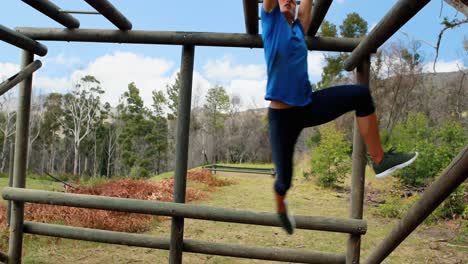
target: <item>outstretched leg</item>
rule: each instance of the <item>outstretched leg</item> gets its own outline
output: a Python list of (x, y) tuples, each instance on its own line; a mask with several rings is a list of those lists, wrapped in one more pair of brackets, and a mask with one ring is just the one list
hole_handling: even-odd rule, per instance
[(304, 116), (304, 127), (319, 125), (331, 121), (345, 113), (354, 110), (356, 114), (359, 129), (365, 143), (372, 158), (374, 170), (377, 178), (382, 178), (387, 176), (397, 169), (402, 168), (412, 163), (417, 158), (417, 153), (399, 153), (391, 151), (384, 153), (380, 140), (377, 119), (373, 102), (368, 86), (362, 85), (345, 85), (332, 87), (313, 93), (312, 103), (303, 108), (304, 113), (300, 116)]

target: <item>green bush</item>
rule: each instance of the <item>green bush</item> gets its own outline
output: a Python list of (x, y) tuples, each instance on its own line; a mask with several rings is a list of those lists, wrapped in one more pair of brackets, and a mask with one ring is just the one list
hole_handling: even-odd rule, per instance
[(108, 177), (102, 176), (91, 177), (87, 176), (88, 177), (82, 177), (80, 182), (80, 186), (81, 185), (92, 187), (103, 184), (104, 183), (110, 180), (109, 179)]
[(428, 119), (421, 113), (410, 113), (405, 122), (396, 125), (391, 136), (390, 143), (393, 146), (397, 147), (398, 151), (404, 151), (406, 152), (415, 151), (419, 152), (419, 156), (415, 162), (415, 163), (396, 174), (400, 178), (400, 182), (404, 185), (415, 186), (424, 186), (428, 181), (434, 177), (438, 169), (435, 169), (434, 159), (436, 148), (433, 143), (433, 132), (429, 125)]
[(386, 201), (377, 208), (377, 214), (383, 217), (392, 218), (397, 218), (401, 217), (402, 213), (402, 203), (401, 199), (399, 195), (392, 194), (387, 197)]
[(468, 135), (460, 123), (455, 122), (450, 120), (443, 123), (441, 127), (436, 131), (435, 136), (435, 143), (437, 147), (436, 156), (437, 163), (438, 169), (437, 174), (441, 173), (443, 169), (448, 166), (458, 153), (468, 142)]
[(318, 176), (317, 180), (319, 185), (325, 187), (333, 187), (340, 183), (342, 183), (345, 176), (351, 169), (351, 163), (350, 158), (347, 154), (351, 145), (345, 140), (345, 134), (339, 131), (333, 123), (329, 123), (319, 128), (320, 136), (320, 141), (314, 149), (313, 151), (311, 163), (313, 172)]
[(383, 204), (379, 205), (376, 211), (377, 215), (384, 217), (393, 218), (400, 218), (405, 215), (408, 210), (420, 199), (419, 195), (414, 195), (408, 198), (404, 199), (401, 198), (401, 192), (396, 192), (389, 195)]
[(445, 200), (442, 203), (433, 213), (431, 217), (435, 220), (446, 219), (452, 219), (457, 217), (463, 217), (466, 212), (466, 205), (464, 201), (465, 196), (466, 192), (466, 186), (460, 186)]
[(447, 121), (439, 128), (431, 128), (429, 121), (423, 113), (410, 113), (405, 122), (396, 125), (390, 137), (389, 144), (393, 146), (397, 147), (398, 151), (415, 151), (419, 152), (419, 156), (414, 164), (400, 171), (395, 175), (400, 178), (400, 182), (404, 185), (417, 187), (426, 185), (445, 168), (468, 141), (467, 136), (461, 124), (451, 121)]
[(134, 179), (148, 178), (150, 175), (149, 171), (143, 167), (139, 166), (134, 166), (133, 168), (132, 166), (130, 173), (130, 177)]

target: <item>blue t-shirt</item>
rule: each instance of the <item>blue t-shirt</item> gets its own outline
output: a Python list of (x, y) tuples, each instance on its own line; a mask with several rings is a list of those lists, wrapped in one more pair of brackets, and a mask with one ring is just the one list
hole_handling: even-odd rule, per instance
[(268, 76), (265, 100), (276, 100), (294, 106), (304, 106), (308, 104), (312, 101), (312, 89), (308, 78), (307, 59), (307, 49), (303, 27), (297, 18), (291, 27), (277, 5), (271, 12), (267, 12), (261, 7), (262, 37), (264, 45), (265, 58), (267, 66), (267, 76)]

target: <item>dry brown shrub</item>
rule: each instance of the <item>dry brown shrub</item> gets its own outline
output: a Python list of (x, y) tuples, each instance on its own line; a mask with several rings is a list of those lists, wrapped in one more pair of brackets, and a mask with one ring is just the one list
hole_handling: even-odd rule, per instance
[[(57, 223), (75, 226), (108, 230), (130, 232), (140, 232), (147, 231), (151, 226), (154, 216), (149, 215), (91, 209), (28, 203), (25, 207), (25, 219), (29, 221), (52, 223)], [(155, 182), (144, 180), (136, 180), (126, 179), (110, 181), (106, 183), (92, 187), (80, 186), (76, 188), (70, 188), (65, 191), (69, 193), (94, 195), (135, 199), (161, 201), (166, 202), (173, 201), (174, 178)], [(231, 184), (229, 181), (224, 181), (214, 178), (209, 171), (204, 170), (188, 171), (188, 179), (204, 183), (210, 186), (223, 186)], [(208, 193), (192, 188), (187, 188), (186, 193), (186, 200), (187, 202), (208, 197)], [(5, 206), (0, 204), (0, 230), (5, 229), (6, 214)]]
[(209, 190), (212, 191), (216, 189), (215, 187), (226, 186), (233, 184), (235, 182), (228, 180), (224, 180), (214, 177), (212, 173), (209, 170), (203, 169), (199, 170), (197, 170), (189, 171), (187, 177), (189, 181), (195, 181), (200, 182), (206, 184), (210, 187)]

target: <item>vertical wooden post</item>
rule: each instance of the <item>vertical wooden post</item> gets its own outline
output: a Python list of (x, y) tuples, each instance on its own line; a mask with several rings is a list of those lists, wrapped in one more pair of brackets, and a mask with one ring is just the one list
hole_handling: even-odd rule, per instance
[[(13, 187), (20, 188), (25, 188), (26, 182), (27, 164), (29, 127), (31, 99), (32, 79), (32, 75), (22, 81), (19, 88), (18, 105), (16, 128), (15, 153), (14, 160)], [(13, 201), (11, 208), (10, 236), (9, 241), (8, 264), (16, 264), (21, 263), (24, 216), (24, 202)], [(23, 49), (22, 56), (22, 69), (33, 62), (34, 54)]]
[[(184, 45), (182, 50), (181, 73), (182, 85), (179, 98), (177, 135), (176, 140), (176, 161), (174, 189), (174, 202), (179, 203), (185, 203), (186, 193), (186, 184), (188, 157), (189, 132), (190, 122), (191, 100), (192, 84), (194, 57), (194, 45)], [(170, 264), (182, 264), (183, 241), (184, 221), (184, 217), (172, 217), (170, 248)]]
[[(13, 177), (14, 151), (14, 144), (12, 143), (10, 143), (10, 147), (9, 156), (10, 154), (9, 161), (9, 178), (8, 185), (9, 187), (13, 187)], [(7, 225), (10, 226), (11, 212), (11, 203), (13, 203), (9, 200), (7, 203)]]
[[(350, 217), (356, 219), (363, 219), (363, 213), (364, 187), (365, 180), (366, 158), (366, 148), (358, 129), (356, 118), (355, 117), (354, 124), (353, 146), (352, 161), (353, 159), (352, 169), (351, 203), (351, 208)], [(348, 264), (358, 264), (360, 259), (361, 237), (360, 235), (351, 234), (348, 240), (346, 262)], [(357, 66), (357, 80), (358, 84), (369, 85), (370, 60), (369, 56)]]

